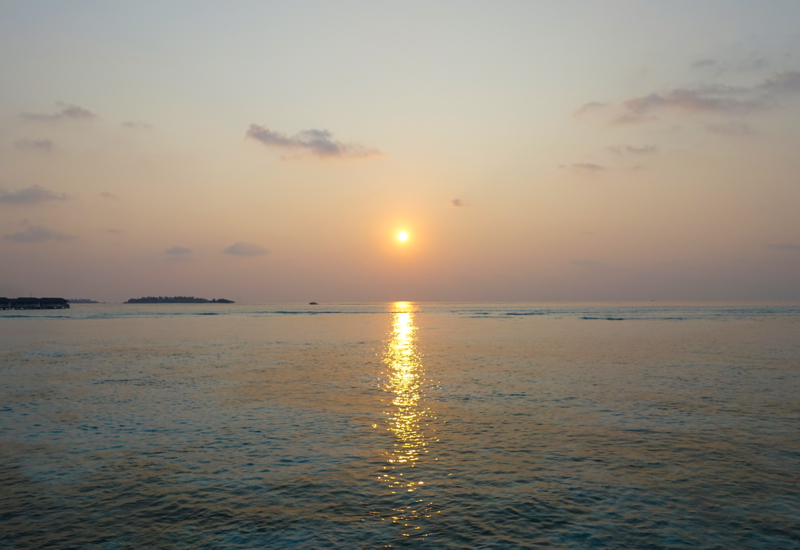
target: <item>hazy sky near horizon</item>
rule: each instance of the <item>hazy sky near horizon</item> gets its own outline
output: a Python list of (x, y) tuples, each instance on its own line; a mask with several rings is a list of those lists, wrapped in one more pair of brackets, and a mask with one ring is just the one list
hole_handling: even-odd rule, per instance
[(0, 296), (45, 295), (115, 301), (146, 295), (191, 295), (254, 302), (329, 300), (798, 300), (800, 291), (800, 1), (404, 1), (114, 2), (0, 1)]

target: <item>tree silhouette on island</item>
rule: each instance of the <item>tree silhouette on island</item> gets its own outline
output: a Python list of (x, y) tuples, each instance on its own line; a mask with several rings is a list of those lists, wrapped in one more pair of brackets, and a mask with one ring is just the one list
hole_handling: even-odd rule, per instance
[(197, 298), (189, 296), (182, 296), (168, 297), (160, 296), (156, 297), (151, 296), (135, 299), (130, 299), (125, 302), (127, 304), (173, 304), (177, 303), (181, 304), (192, 303), (219, 303), (230, 304), (235, 303), (234, 301), (225, 299), (214, 299), (210, 300), (202, 298)]

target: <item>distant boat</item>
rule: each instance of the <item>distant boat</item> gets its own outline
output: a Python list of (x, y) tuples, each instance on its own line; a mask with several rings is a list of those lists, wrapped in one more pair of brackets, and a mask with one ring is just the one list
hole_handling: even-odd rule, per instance
[(318, 303), (316, 302), (309, 302), (309, 305), (318, 305)]

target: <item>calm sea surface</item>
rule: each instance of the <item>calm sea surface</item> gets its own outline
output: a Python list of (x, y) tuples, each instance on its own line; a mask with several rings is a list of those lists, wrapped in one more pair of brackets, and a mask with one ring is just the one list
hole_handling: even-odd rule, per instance
[(75, 305), (68, 311), (0, 312), (0, 548), (591, 548), (800, 548), (800, 307), (770, 307), (395, 303), (258, 306), (218, 305)]

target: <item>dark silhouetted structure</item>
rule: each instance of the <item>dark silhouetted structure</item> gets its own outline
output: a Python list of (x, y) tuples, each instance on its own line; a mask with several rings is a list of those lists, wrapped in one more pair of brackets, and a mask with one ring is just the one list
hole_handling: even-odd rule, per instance
[(231, 300), (221, 299), (214, 299), (210, 300), (202, 298), (198, 298), (187, 296), (182, 296), (168, 297), (161, 296), (157, 297), (146, 297), (135, 299), (130, 299), (125, 302), (127, 304), (181, 304), (204, 303), (218, 303), (231, 304), (236, 302)]
[(50, 297), (46, 298), (40, 298), (40, 305), (41, 309), (66, 309), (70, 307), (70, 306), (67, 300), (63, 298), (57, 298)]
[(66, 309), (70, 308), (68, 301), (63, 298), (45, 298), (23, 297), (19, 297), (15, 299), (3, 298), (0, 298), (0, 309), (13, 309), (17, 310), (32, 309)]

